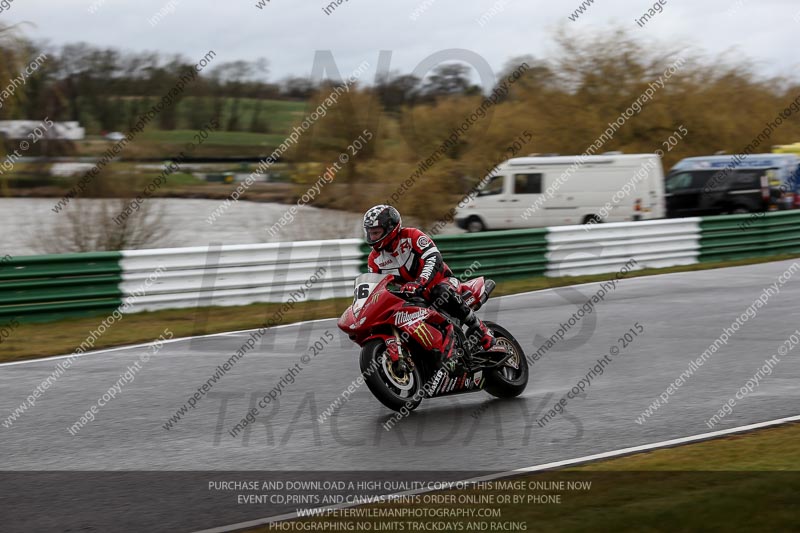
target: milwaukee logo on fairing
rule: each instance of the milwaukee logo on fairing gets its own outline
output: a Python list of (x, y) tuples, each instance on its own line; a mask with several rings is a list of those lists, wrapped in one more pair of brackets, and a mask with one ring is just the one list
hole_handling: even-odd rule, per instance
[(413, 313), (403, 312), (398, 312), (395, 316), (395, 324), (399, 326), (408, 326), (412, 324), (420, 321), (428, 317), (429, 313), (428, 309), (421, 309)]

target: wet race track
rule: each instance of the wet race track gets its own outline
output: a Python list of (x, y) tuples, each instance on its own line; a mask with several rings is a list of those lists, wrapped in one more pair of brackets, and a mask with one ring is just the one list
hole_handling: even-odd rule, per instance
[[(2, 427), (3, 498), (13, 504), (21, 529), (84, 527), (92, 531), (125, 530), (124, 523), (157, 529), (190, 531), (260, 518), (293, 510), (293, 505), (241, 507), (207, 489), (210, 472), (284, 471), (285, 479), (317, 479), (379, 471), (427, 472), (443, 479), (463, 479), (475, 473), (497, 472), (713, 431), (706, 422), (774, 356), (768, 374), (712, 427), (716, 430), (797, 415), (800, 363), (789, 339), (798, 328), (797, 302), (800, 292), (788, 262), (618, 280), (616, 286), (593, 284), (494, 298), (479, 314), (499, 323), (516, 335), (532, 362), (530, 383), (521, 398), (498, 402), (482, 392), (425, 401), (418, 410), (388, 431), (383, 426), (392, 416), (362, 385), (333, 415), (319, 418), (358, 376), (358, 348), (339, 332), (333, 319), (276, 328), (225, 374), (218, 370), (250, 337), (249, 331), (167, 342), (159, 350), (143, 345), (81, 356), (10, 428)], [(0, 403), (4, 418), (52, 372), (58, 359), (0, 365)], [(139, 361), (135, 377), (83, 427), (71, 433), (70, 426)], [(235, 438), (230, 432), (270, 391), (275, 398)], [(216, 380), (168, 430), (168, 420), (214, 375)], [(665, 392), (727, 329), (730, 333), (670, 393)], [(570, 325), (573, 314), (602, 290), (604, 298)], [(642, 414), (660, 396), (666, 400), (646, 417)], [(546, 349), (548, 339), (560, 331), (563, 339)], [(309, 347), (324, 339), (326, 346), (316, 355)], [(547, 414), (564, 397), (564, 412)], [(22, 490), (38, 492), (36, 500), (20, 496)], [(83, 492), (104, 503), (93, 506)], [(123, 480), (126, 491), (109, 489)], [(135, 510), (149, 505), (147, 514)]]

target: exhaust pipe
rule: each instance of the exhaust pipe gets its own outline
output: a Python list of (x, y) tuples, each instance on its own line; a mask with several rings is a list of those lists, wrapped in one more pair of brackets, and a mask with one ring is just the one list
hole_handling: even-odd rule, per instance
[(484, 290), (479, 303), (475, 310), (479, 310), (486, 302), (489, 298), (492, 292), (496, 287), (496, 283), (490, 279), (486, 279), (484, 282)]

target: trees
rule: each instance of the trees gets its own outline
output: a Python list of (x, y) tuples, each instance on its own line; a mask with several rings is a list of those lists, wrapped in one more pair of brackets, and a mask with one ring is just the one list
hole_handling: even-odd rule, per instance
[(283, 80), (282, 85), (283, 90), (282, 94), (289, 98), (306, 100), (311, 97), (316, 89), (314, 83), (310, 78), (304, 77), (290, 76)]
[[(1, 89), (5, 89), (7, 81), (17, 77), (22, 69), (24, 64), (24, 57), (26, 53), (27, 44), (19, 35), (16, 28), (0, 22), (0, 80), (4, 80)], [(24, 101), (25, 91), (17, 91), (12, 98), (4, 98), (0, 110), (4, 118), (12, 117), (15, 111), (19, 108), (20, 102)]]
[[(374, 137), (336, 174), (337, 185), (345, 184), (342, 197), (330, 200), (350, 209), (350, 198), (384, 200), (396, 185), (391, 181), (426, 159), (444, 142), (451, 139), (432, 170), (424, 172), (424, 189), (460, 195), (465, 176), (474, 181), (526, 130), (531, 135), (523, 153), (581, 154), (623, 113), (630, 114), (603, 145), (602, 151), (653, 152), (680, 125), (689, 131), (687, 138), (666, 155), (666, 166), (683, 156), (740, 151), (796, 97), (797, 80), (765, 79), (745, 60), (728, 57), (706, 59), (675, 45), (643, 42), (631, 32), (569, 33), (565, 30), (555, 35), (555, 51), (548, 57), (521, 55), (510, 60), (498, 74), (496, 87), (474, 86), (471, 66), (453, 61), (439, 65), (424, 79), (396, 71), (379, 77), (373, 86), (353, 84), (332, 103), (326, 101), (339, 85), (326, 80), (318, 86), (308, 77), (289, 76), (279, 84), (267, 83), (267, 60), (224, 62), (196, 77), (176, 103), (162, 111), (156, 123), (161, 129), (199, 129), (213, 117), (228, 130), (291, 134), (291, 129), (325, 102), (326, 109), (310, 129), (302, 134), (286, 159), (309, 169), (331, 165), (368, 128)], [(181, 56), (166, 57), (154, 52), (125, 52), (78, 43), (50, 51), (47, 65), (0, 112), (2, 117), (47, 113), (53, 120), (79, 119), (90, 133), (130, 126), (173, 86), (180, 71), (193, 62)], [(794, 113), (771, 135), (771, 144), (795, 142), (800, 134), (800, 125)], [(267, 98), (298, 99), (307, 103), (305, 111), (286, 113), (273, 120)], [(453, 136), (483, 103), (493, 89), (508, 88), (472, 126)], [(19, 67), (9, 65), (26, 61), (24, 50), (10, 50), (0, 55), (0, 71), (17, 72)], [(306, 177), (297, 166), (294, 177), (301, 188)], [(632, 105), (650, 92), (646, 100), (631, 113)], [(668, 79), (663, 76), (670, 65), (675, 66)]]
[(404, 106), (411, 104), (418, 93), (421, 81), (418, 77), (408, 74), (401, 74), (394, 72), (379, 77), (376, 81), (374, 89), (381, 100), (383, 106), (387, 112), (397, 113), (401, 111)]
[(471, 95), (480, 94), (481, 87), (470, 83), (469, 75), (470, 69), (466, 65), (459, 63), (447, 63), (439, 66), (435, 69), (431, 75), (427, 77), (420, 92), (425, 99), (429, 101), (437, 98), (461, 95)]
[(67, 253), (123, 250), (156, 247), (170, 234), (169, 226), (164, 222), (164, 209), (154, 200), (145, 201), (134, 214), (117, 224), (113, 220), (128, 206), (129, 198), (115, 198), (113, 199), (82, 199), (74, 200), (77, 205), (61, 214), (64, 222), (57, 226), (53, 225), (36, 229), (31, 246), (42, 253)]
[[(0, 23), (0, 79), (8, 80), (18, 76), (22, 63), (21, 57), (25, 45), (19, 38), (13, 27)], [(20, 99), (24, 98), (24, 92), (20, 93), (2, 101), (2, 108), (0, 108), (0, 116), (7, 118), (13, 117), (19, 105)], [(8, 175), (4, 173), (0, 178), (0, 191), (4, 196), (8, 196)], [(4, 159), (7, 153), (5, 142), (0, 142), (0, 160)], [(0, 89), (5, 89), (4, 85)], [(5, 140), (0, 137), (0, 141)]]
[(232, 103), (227, 124), (225, 128), (228, 131), (237, 131), (241, 129), (239, 113), (240, 103), (244, 81), (251, 76), (253, 70), (251, 65), (245, 61), (240, 60), (221, 64), (214, 69), (215, 78), (221, 82), (227, 84)]

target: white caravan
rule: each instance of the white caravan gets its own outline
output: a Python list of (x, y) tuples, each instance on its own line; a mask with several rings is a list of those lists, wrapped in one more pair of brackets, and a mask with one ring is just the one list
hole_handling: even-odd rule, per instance
[(654, 154), (607, 155), (594, 156), (523, 157), (511, 159), (497, 166), (476, 191), (460, 202), (454, 218), (458, 226), (471, 232), (486, 230), (527, 228), (577, 224), (657, 219), (665, 217), (664, 176), (660, 158)]

